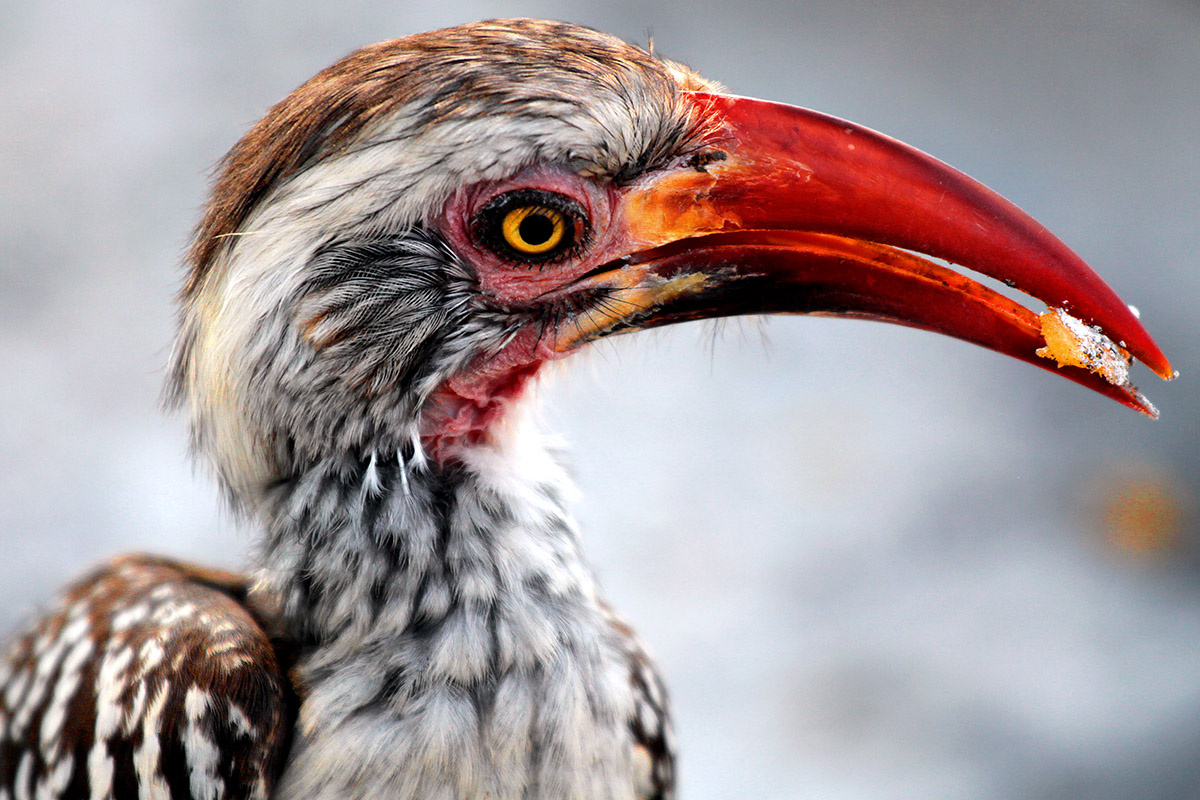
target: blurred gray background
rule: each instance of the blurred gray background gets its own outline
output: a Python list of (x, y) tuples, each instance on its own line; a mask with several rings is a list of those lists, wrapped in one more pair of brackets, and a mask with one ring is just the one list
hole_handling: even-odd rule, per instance
[(1140, 367), (1135, 378), (1163, 411), (1157, 423), (1049, 374), (957, 342), (893, 326), (794, 318), (678, 329), (604, 345), (549, 390), (547, 419), (573, 446), (587, 547), (608, 590), (653, 646), (674, 688), (687, 798), (1200, 798), (1200, 541), (1197, 537), (1196, 303), (1200, 295), (1200, 4), (1178, 0), (819, 2), (493, 2), (187, 3), (8, 0), (0, 9), (0, 627), (7, 630), (47, 601), (60, 583), (115, 551), (149, 550), (238, 566), (251, 536), (222, 510), (212, 484), (188, 464), (183, 424), (156, 409), (182, 253), (214, 162), (267, 107), (326, 64), (366, 43), (488, 16), (549, 16), (577, 21), (644, 43), (725, 83), (731, 91), (814, 107), (874, 127), (931, 152), (994, 187), (1057, 232), (1134, 304), (1184, 377), (1163, 385)]

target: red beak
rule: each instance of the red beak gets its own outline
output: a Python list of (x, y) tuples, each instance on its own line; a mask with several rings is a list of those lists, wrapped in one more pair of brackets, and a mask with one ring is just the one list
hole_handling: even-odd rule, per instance
[[(1046, 345), (1036, 313), (979, 283), (929, 260), (936, 257), (997, 279), (1094, 327), (1165, 379), (1175, 374), (1164, 355), (1125, 302), (1070, 249), (1025, 213), (983, 185), (918, 150), (861, 126), (808, 110), (757, 100), (705, 93), (687, 93), (700, 123), (708, 132), (702, 149), (686, 166), (654, 174), (621, 190), (619, 214), (626, 228), (626, 256), (572, 284), (568, 289), (606, 297), (557, 345), (562, 350), (606, 334), (688, 319), (751, 313), (804, 313), (864, 317), (914, 326), (965, 339), (1051, 370), (1058, 366), (1035, 352)], [(1060, 366), (1059, 373), (1150, 415), (1153, 407), (1127, 382), (1110, 383), (1099, 373), (1077, 366)]]

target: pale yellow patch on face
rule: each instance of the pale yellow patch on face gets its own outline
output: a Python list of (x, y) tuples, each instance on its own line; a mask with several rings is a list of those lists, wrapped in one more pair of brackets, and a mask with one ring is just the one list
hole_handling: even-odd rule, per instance
[(603, 335), (624, 321), (670, 301), (682, 295), (699, 292), (705, 289), (711, 281), (711, 276), (700, 272), (683, 274), (665, 279), (649, 275), (647, 269), (634, 266), (624, 268), (605, 283), (612, 292), (608, 301), (600, 306), (588, 308), (555, 335), (553, 346), (557, 352), (566, 352)]

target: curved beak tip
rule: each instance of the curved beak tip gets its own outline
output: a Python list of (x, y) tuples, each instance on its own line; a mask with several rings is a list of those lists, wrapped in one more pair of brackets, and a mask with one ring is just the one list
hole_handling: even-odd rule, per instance
[[(804, 109), (759, 100), (708, 93), (686, 93), (720, 157), (657, 174), (622, 190), (621, 215), (636, 250), (625, 266), (591, 280), (609, 291), (636, 292), (635, 312), (601, 316), (587, 325), (588, 337), (690, 319), (752, 313), (810, 313), (864, 317), (919, 327), (970, 341), (1051, 370), (1153, 416), (1157, 412), (1127, 381), (1131, 355), (1166, 380), (1177, 374), (1132, 309), (1073, 251), (1013, 204), (957, 170), (901, 142), (849, 122)], [(936, 262), (956, 264), (1016, 287), (1050, 309), (1042, 315)], [(683, 280), (700, 273), (705, 280)]]

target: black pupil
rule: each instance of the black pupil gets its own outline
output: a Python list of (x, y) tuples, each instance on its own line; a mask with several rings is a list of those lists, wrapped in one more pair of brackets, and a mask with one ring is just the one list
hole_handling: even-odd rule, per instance
[(553, 220), (544, 214), (533, 213), (524, 217), (519, 224), (519, 233), (524, 242), (535, 246), (544, 244), (550, 240), (554, 234), (555, 226)]

